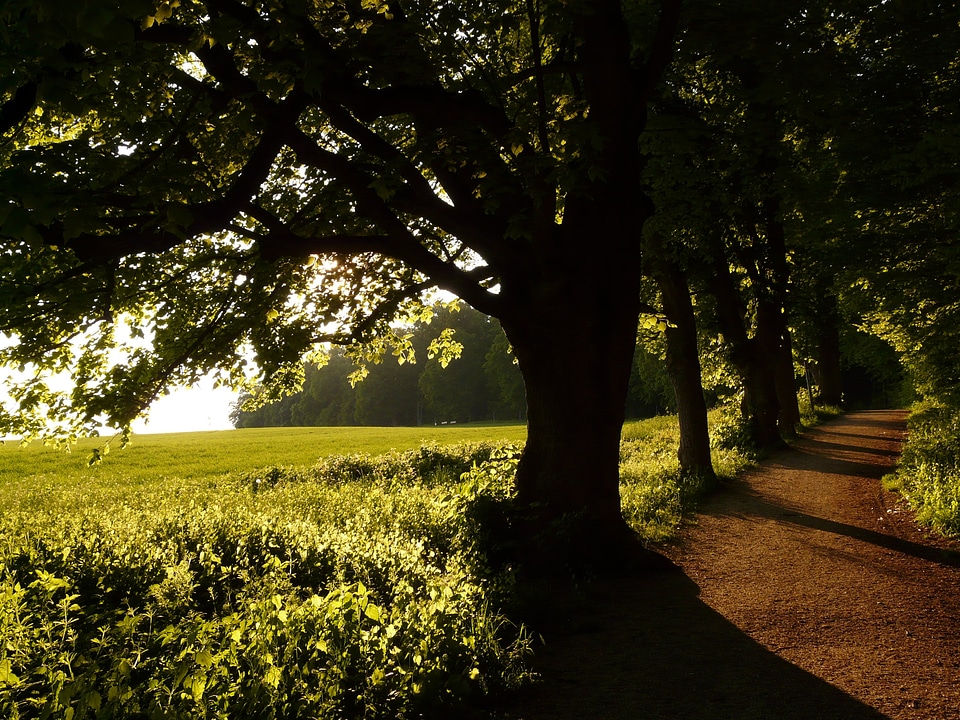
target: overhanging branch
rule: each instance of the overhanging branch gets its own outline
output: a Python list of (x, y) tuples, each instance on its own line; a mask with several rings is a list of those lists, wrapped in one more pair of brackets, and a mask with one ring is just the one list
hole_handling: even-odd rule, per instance
[(679, 24), (682, 5), (682, 0), (661, 0), (658, 23), (649, 54), (644, 67), (644, 78), (641, 101), (646, 102), (651, 98), (655, 88), (672, 60), (675, 47), (675, 39)]
[(0, 136), (4, 135), (12, 129), (22, 124), (36, 104), (39, 84), (31, 81), (20, 86), (11, 98), (0, 107)]

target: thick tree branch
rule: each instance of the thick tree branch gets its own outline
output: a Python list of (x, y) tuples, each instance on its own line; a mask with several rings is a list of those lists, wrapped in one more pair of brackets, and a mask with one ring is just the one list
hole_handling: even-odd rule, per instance
[(481, 267), (467, 271), (433, 254), (405, 227), (390, 234), (337, 234), (318, 236), (302, 236), (293, 232), (280, 220), (261, 208), (249, 206), (245, 212), (262, 224), (268, 231), (267, 235), (259, 239), (261, 257), (268, 261), (284, 257), (302, 257), (312, 254), (332, 254), (353, 255), (372, 253), (400, 261), (429, 278), (429, 286), (434, 285), (453, 292), (479, 310), (492, 315), (500, 300), (485, 289), (481, 283), (494, 278), (495, 274), (490, 267)]
[(0, 136), (4, 135), (12, 129), (20, 125), (26, 118), (37, 102), (38, 86), (37, 82), (31, 81), (19, 87), (12, 97), (0, 107)]
[(482, 128), (496, 137), (503, 137), (514, 125), (500, 108), (491, 104), (477, 91), (453, 92), (446, 90), (440, 84), (400, 83), (381, 88), (366, 87), (356, 79), (355, 71), (360, 71), (352, 57), (334, 48), (320, 33), (308, 17), (287, 11), (288, 17), (297, 24), (299, 37), (304, 46), (279, 46), (268, 36), (269, 26), (257, 12), (234, 0), (207, 0), (206, 5), (215, 13), (231, 16), (253, 30), (254, 36), (263, 41), (264, 52), (301, 65), (305, 55), (322, 60), (324, 73), (321, 94), (325, 99), (342, 105), (361, 121), (368, 122), (385, 117), (408, 114), (420, 122), (442, 126), (457, 124)]
[[(290, 107), (291, 111), (281, 113), (278, 107), (259, 91), (255, 83), (239, 72), (229, 51), (218, 45), (203, 48), (197, 52), (208, 71), (230, 94), (250, 97), (256, 111), (266, 120), (277, 123), (286, 122), (291, 129), (283, 138), (299, 156), (344, 181), (357, 199), (362, 213), (395, 237), (408, 236), (408, 230), (386, 203), (370, 188), (373, 178), (360, 170), (341, 155), (322, 150), (302, 131), (293, 129), (297, 117), (310, 103), (306, 94), (295, 89), (281, 105)], [(426, 179), (399, 150), (360, 123), (345, 109), (324, 98), (318, 106), (338, 129), (354, 138), (367, 152), (399, 167), (401, 177), (407, 181), (409, 192), (398, 192), (395, 203), (405, 211), (424, 217), (474, 247), (481, 255), (490, 256), (490, 261), (495, 263), (502, 250), (498, 245), (502, 232), (475, 206), (466, 211), (450, 206), (439, 198)], [(244, 200), (241, 189), (234, 194), (236, 200)], [(251, 176), (259, 177), (256, 168), (252, 168)], [(249, 169), (255, 158), (248, 162)], [(417, 247), (423, 247), (415, 240)]]
[(327, 115), (334, 127), (353, 138), (366, 151), (385, 162), (388, 170), (396, 168), (399, 175), (406, 183), (405, 187), (397, 191), (391, 201), (405, 212), (423, 217), (468, 244), (489, 261), (494, 263), (504, 261), (503, 230), (502, 224), (484, 213), (472, 196), (473, 186), (469, 186), (447, 173), (439, 173), (443, 187), (455, 186), (453, 193), (456, 206), (452, 206), (438, 197), (436, 190), (421, 172), (399, 149), (359, 122), (346, 109), (322, 101), (318, 107)]
[(682, 0), (661, 0), (661, 5), (658, 23), (649, 54), (643, 69), (643, 84), (641, 88), (641, 101), (645, 103), (651, 98), (655, 89), (673, 58), (682, 5)]

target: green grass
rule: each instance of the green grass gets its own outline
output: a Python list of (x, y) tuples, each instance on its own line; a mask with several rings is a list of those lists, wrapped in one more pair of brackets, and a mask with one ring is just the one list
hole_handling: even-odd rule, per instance
[(129, 480), (140, 483), (162, 478), (208, 478), (275, 465), (310, 466), (323, 457), (338, 454), (367, 453), (373, 455), (418, 448), (422, 445), (446, 445), (464, 442), (523, 442), (526, 436), (526, 426), (514, 424), (474, 424), (453, 426), (396, 427), (265, 428), (187, 433), (136, 435), (124, 450), (114, 449), (99, 466), (87, 467), (91, 452), (110, 438), (95, 438), (81, 441), (68, 452), (36, 443), (21, 447), (16, 441), (0, 445), (0, 486), (12, 480), (49, 477), (58, 480)]
[[(623, 428), (621, 446), (621, 499), (623, 514), (635, 531), (646, 541), (651, 543), (664, 542), (675, 536), (683, 521), (694, 509), (704, 489), (699, 478), (681, 478), (677, 450), (679, 439), (679, 429), (677, 416), (664, 416), (645, 420), (629, 422)], [(752, 456), (737, 448), (725, 447), (714, 447), (711, 454), (715, 471), (720, 478), (733, 478), (739, 470), (752, 463)], [(722, 412), (715, 410), (710, 412), (708, 420), (712, 427), (723, 421)]]

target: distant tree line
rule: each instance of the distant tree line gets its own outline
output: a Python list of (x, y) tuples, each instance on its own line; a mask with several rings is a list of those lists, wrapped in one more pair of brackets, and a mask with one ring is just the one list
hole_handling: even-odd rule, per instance
[[(408, 330), (415, 352), (416, 363), (398, 363), (392, 358), (368, 366), (365, 379), (352, 385), (350, 375), (358, 368), (342, 348), (333, 348), (326, 365), (307, 364), (301, 391), (250, 411), (242, 408), (251, 395), (241, 395), (230, 416), (237, 428), (288, 426), (404, 426), (485, 421), (525, 420), (526, 404), (522, 378), (499, 322), (464, 305), (458, 312), (440, 308), (431, 323), (417, 323)], [(628, 417), (648, 417), (675, 411), (675, 399), (663, 362), (655, 350), (637, 346), (627, 405)], [(453, 339), (462, 346), (461, 355), (442, 368), (439, 357), (427, 358), (429, 341), (447, 328), (454, 331)]]

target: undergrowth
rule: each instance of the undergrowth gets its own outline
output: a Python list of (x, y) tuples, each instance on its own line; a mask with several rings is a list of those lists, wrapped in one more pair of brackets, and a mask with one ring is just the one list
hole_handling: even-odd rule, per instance
[(529, 636), (497, 610), (510, 590), (510, 574), (487, 567), (473, 518), (475, 507), (506, 495), (515, 450), (485, 445), (423, 450), (377, 458), (333, 458), (310, 470), (270, 469), (213, 483), (172, 480), (118, 494), (115, 487), (41, 487), (38, 498), (26, 493), (6, 498), (0, 535), (0, 714), (5, 718), (399, 718), (451, 712), (456, 706), (525, 682)]
[(883, 479), (889, 489), (900, 491), (915, 511), (918, 521), (948, 536), (960, 536), (960, 410), (932, 403), (916, 405), (908, 420), (909, 434), (896, 472)]
[[(664, 416), (624, 425), (621, 444), (621, 500), (624, 517), (645, 541), (654, 543), (668, 540), (676, 534), (685, 516), (689, 515), (709, 486), (705, 478), (681, 474), (677, 453), (679, 441), (679, 428), (676, 416)], [(710, 412), (709, 420), (715, 440), (712, 444), (712, 461), (717, 476), (722, 479), (732, 479), (740, 469), (754, 462), (754, 456), (737, 442), (738, 435), (734, 429), (731, 440), (724, 434), (727, 427), (733, 428), (737, 423), (719, 410)]]
[[(486, 442), (383, 453), (328, 456), (312, 466), (270, 466), (240, 472), (184, 477), (109, 475), (109, 464), (85, 474), (8, 476), (0, 488), (0, 718), (24, 718), (382, 718), (449, 717), (530, 680), (531, 635), (506, 615), (516, 591), (515, 569), (495, 557), (510, 524), (513, 478), (519, 453), (517, 446)], [(681, 477), (676, 458), (677, 420), (667, 417), (625, 425), (621, 453), (623, 512), (630, 523), (648, 542), (669, 538), (702, 490), (696, 479)], [(714, 457), (719, 473), (730, 476), (749, 459), (732, 447), (716, 447)]]
[(831, 405), (818, 405), (811, 407), (809, 400), (804, 393), (801, 393), (799, 403), (802, 425), (806, 427), (814, 427), (822, 423), (839, 417), (842, 413), (841, 408)]

